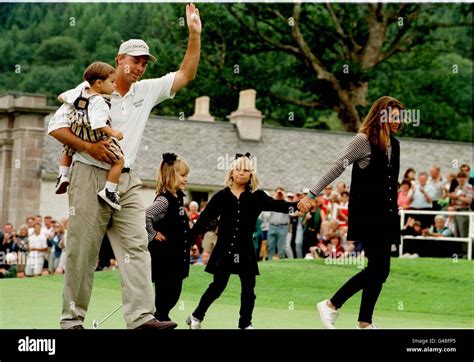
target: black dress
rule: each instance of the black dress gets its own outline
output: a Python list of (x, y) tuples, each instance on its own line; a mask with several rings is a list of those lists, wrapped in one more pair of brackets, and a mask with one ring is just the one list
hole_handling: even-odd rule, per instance
[(263, 190), (257, 190), (253, 192), (248, 188), (238, 198), (231, 192), (230, 187), (226, 188), (217, 192), (211, 199), (194, 226), (192, 230), (193, 239), (204, 232), (210, 223), (218, 218), (219, 232), (218, 239), (205, 270), (212, 274), (219, 272), (234, 274), (248, 273), (259, 276), (256, 254), (252, 238), (253, 233), (258, 217), (262, 211), (272, 211), (284, 213), (293, 213), (296, 209), (296, 203), (292, 203), (281, 200), (276, 200), (269, 196)]
[[(152, 279), (153, 282), (172, 283), (176, 280), (185, 279), (189, 274), (190, 242), (191, 240), (190, 235), (189, 220), (185, 211), (183, 203), (184, 193), (180, 191), (177, 192), (177, 198), (167, 191), (159, 194), (155, 200), (161, 196), (165, 198), (167, 202), (167, 209), (163, 216), (159, 218), (151, 212), (151, 206), (147, 211), (147, 220), (148, 224), (151, 222), (154, 232), (160, 232), (168, 239), (164, 241), (155, 240), (153, 234), (153, 239), (150, 240), (148, 248), (151, 255)], [(147, 229), (150, 229), (149, 225)]]

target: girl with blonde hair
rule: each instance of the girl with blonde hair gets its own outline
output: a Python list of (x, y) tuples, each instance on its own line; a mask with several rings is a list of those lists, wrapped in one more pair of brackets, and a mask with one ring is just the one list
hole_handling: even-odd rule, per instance
[(192, 230), (193, 239), (205, 231), (211, 222), (219, 218), (218, 223), (219, 232), (217, 242), (206, 267), (205, 271), (214, 275), (213, 281), (203, 295), (198, 306), (186, 321), (191, 329), (200, 329), (202, 320), (211, 304), (222, 294), (232, 273), (240, 276), (242, 290), (241, 295), (240, 317), (238, 325), (240, 329), (252, 329), (252, 314), (256, 297), (254, 293), (256, 278), (259, 273), (256, 254), (252, 238), (258, 217), (262, 211), (274, 211), (284, 213), (291, 213), (295, 210), (296, 204), (280, 200), (276, 200), (269, 196), (263, 191), (258, 189), (259, 182), (254, 165), (255, 161), (249, 153), (245, 154), (237, 154), (225, 178), (226, 187), (218, 192), (212, 197), (207, 206), (200, 216)]
[(149, 251), (151, 255), (152, 280), (155, 285), (155, 318), (161, 322), (170, 321), (169, 313), (179, 299), (182, 289), (183, 280), (189, 275), (190, 253), (191, 240), (190, 235), (189, 220), (184, 207), (184, 190), (187, 184), (187, 176), (189, 172), (189, 165), (185, 160), (172, 153), (165, 153), (159, 168), (155, 201), (146, 209), (146, 226), (149, 243)]

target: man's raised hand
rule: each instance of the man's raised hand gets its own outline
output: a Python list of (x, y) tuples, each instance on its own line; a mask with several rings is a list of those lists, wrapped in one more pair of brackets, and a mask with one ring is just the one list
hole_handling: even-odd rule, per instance
[(197, 9), (193, 3), (186, 5), (186, 15), (187, 23), (189, 30), (190, 34), (201, 34), (202, 26), (199, 14), (199, 10)]

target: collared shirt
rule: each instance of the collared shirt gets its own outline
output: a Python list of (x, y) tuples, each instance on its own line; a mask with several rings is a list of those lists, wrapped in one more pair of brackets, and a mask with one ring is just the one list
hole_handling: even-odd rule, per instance
[(472, 201), (473, 193), (473, 188), (471, 184), (466, 183), (462, 186), (458, 185), (454, 191), (458, 197), (460, 196), (469, 198), (467, 202), (463, 201), (462, 202), (459, 198), (452, 200), (452, 205), (457, 209), (465, 209), (469, 208)]
[[(415, 190), (413, 194), (413, 199), (411, 203), (411, 207), (415, 209), (432, 208), (432, 202), (428, 202), (426, 199), (425, 195), (420, 190), (421, 185), (418, 182), (415, 187)], [(435, 193), (435, 188), (433, 185), (426, 183), (424, 187), (423, 187), (428, 196), (434, 199)]]
[[(114, 92), (111, 97), (111, 106), (112, 128), (120, 131), (124, 134), (124, 138), (119, 143), (125, 157), (125, 167), (132, 167), (136, 158), (145, 127), (151, 111), (154, 107), (163, 101), (174, 97), (174, 94), (170, 94), (172, 85), (174, 81), (176, 72), (171, 72), (160, 78), (148, 79), (133, 83), (130, 89), (123, 97), (119, 94)], [(63, 104), (50, 121), (48, 127), (48, 134), (57, 129), (62, 128), (70, 127), (66, 116), (68, 105)], [(106, 163), (97, 161), (85, 152), (76, 152), (74, 156), (73, 160), (105, 169), (110, 169), (110, 165)]]
[(443, 194), (443, 190), (446, 183), (446, 182), (441, 176), (439, 180), (435, 180), (432, 178), (429, 179), (428, 182), (430, 184), (434, 187), (435, 191), (433, 199), (435, 201), (437, 201), (442, 198)]
[[(46, 237), (42, 234), (38, 235), (34, 234), (30, 236), (29, 237), (29, 244), (30, 250), (33, 249), (43, 249), (48, 247)], [(30, 251), (28, 256), (32, 258), (42, 256), (46, 253), (43, 251)]]

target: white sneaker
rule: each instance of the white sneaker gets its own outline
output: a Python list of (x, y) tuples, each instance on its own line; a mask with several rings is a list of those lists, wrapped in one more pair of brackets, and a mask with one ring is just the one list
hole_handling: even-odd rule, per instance
[(112, 192), (110, 191), (106, 188), (105, 188), (100, 191), (99, 190), (98, 196), (104, 200), (106, 202), (113, 208), (117, 210), (121, 210), (121, 207), (119, 203), (120, 197), (119, 197), (117, 192)]
[(317, 304), (317, 309), (319, 313), (320, 317), (321, 320), (325, 329), (335, 329), (334, 325), (339, 313), (338, 311), (334, 310), (327, 305), (328, 300), (325, 300)]
[(253, 325), (251, 323), (250, 325), (244, 328), (245, 329), (254, 329)]
[(186, 322), (190, 329), (201, 329), (201, 322), (200, 320), (196, 318), (191, 314), (186, 320)]
[(357, 329), (379, 329), (379, 327), (375, 326), (377, 325), (371, 324), (366, 327), (362, 328), (358, 326), (357, 325)]
[(55, 193), (58, 194), (64, 194), (67, 190), (68, 187), (70, 183), (70, 181), (68, 177), (64, 175), (60, 174), (59, 175), (57, 178), (57, 182), (55, 188)]

